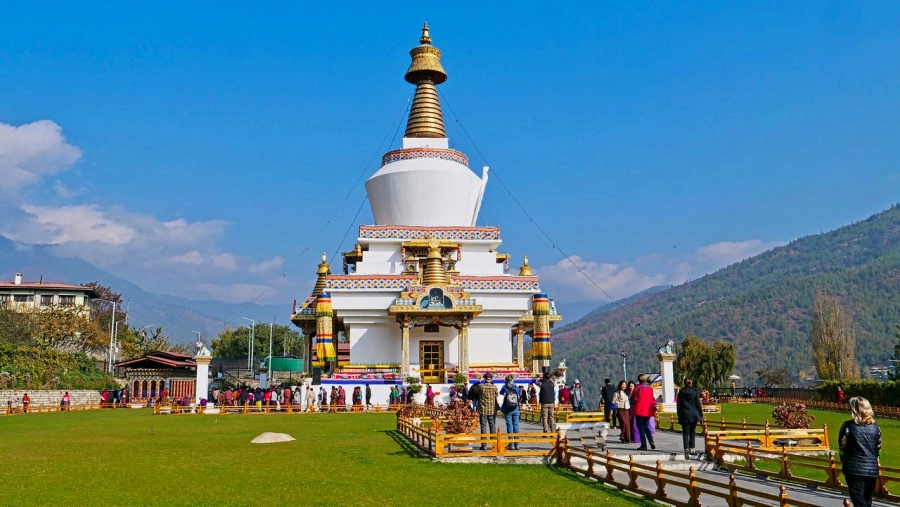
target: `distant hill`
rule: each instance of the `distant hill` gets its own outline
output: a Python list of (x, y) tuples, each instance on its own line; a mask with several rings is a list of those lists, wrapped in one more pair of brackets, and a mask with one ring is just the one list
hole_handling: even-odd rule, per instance
[(640, 372), (656, 372), (660, 369), (655, 351), (669, 338), (679, 342), (687, 335), (695, 335), (707, 341), (723, 339), (736, 344), (738, 373), (747, 383), (756, 383), (755, 371), (766, 366), (785, 367), (795, 377), (813, 364), (809, 343), (811, 310), (817, 288), (841, 297), (855, 321), (857, 333), (857, 357), (863, 366), (885, 364), (894, 347), (893, 325), (900, 324), (900, 205), (862, 221), (827, 233), (804, 237), (686, 284), (644, 296), (621, 306), (609, 305), (577, 321), (555, 330), (552, 337), (554, 357), (566, 358), (570, 373), (594, 392), (604, 378), (620, 379), (622, 375), (622, 351), (627, 352), (629, 378)]
[[(278, 316), (278, 323), (289, 323), (290, 305), (252, 305), (248, 307), (246, 303), (227, 303), (207, 300), (197, 301), (151, 293), (128, 281), (111, 274), (81, 259), (60, 255), (53, 245), (25, 245), (0, 236), (0, 279), (12, 280), (15, 273), (21, 272), (29, 282), (40, 279), (82, 285), (96, 280), (122, 294), (127, 303), (130, 323), (138, 327), (147, 325), (163, 327), (163, 333), (171, 338), (174, 343), (193, 343), (196, 339), (195, 331), (201, 332), (206, 337), (213, 337), (224, 328), (225, 318), (237, 319), (241, 316), (267, 322)], [(241, 320), (237, 325), (247, 323)]]

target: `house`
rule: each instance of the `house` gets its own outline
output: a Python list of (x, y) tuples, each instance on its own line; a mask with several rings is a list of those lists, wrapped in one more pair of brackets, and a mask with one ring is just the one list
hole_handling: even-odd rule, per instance
[(53, 307), (60, 307), (77, 309), (83, 316), (88, 316), (90, 312), (90, 299), (99, 297), (93, 288), (85, 286), (43, 281), (33, 282), (25, 282), (21, 273), (16, 273), (13, 281), (0, 281), (0, 305), (7, 305), (12, 309), (22, 311)]

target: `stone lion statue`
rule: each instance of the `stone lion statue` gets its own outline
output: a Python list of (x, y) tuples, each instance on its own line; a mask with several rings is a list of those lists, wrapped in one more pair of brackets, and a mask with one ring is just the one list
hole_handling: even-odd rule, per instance
[(659, 348), (658, 352), (661, 354), (673, 354), (674, 352), (674, 346), (675, 344), (673, 340), (669, 339), (663, 346)]

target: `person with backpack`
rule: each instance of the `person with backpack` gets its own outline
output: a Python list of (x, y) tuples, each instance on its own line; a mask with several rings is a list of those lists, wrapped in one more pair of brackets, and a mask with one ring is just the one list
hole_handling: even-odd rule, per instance
[[(508, 375), (505, 379), (505, 383), (499, 393), (504, 396), (502, 404), (500, 408), (505, 417), (506, 427), (506, 432), (511, 435), (519, 433), (520, 407), (520, 396), (519, 391), (514, 382), (513, 375)], [(505, 446), (507, 450), (519, 450), (518, 442), (515, 439)]]

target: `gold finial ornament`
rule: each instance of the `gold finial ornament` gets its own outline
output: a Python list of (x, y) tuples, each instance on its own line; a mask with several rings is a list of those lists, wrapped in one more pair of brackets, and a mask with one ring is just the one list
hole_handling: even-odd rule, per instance
[(525, 255), (523, 260), (524, 262), (522, 267), (521, 267), (519, 272), (519, 276), (531, 276), (532, 274), (527, 255)]
[(433, 237), (429, 239), (429, 247), (423, 275), (423, 283), (426, 285), (446, 285), (450, 282), (444, 267), (443, 260), (443, 256), (441, 252), (439, 240)]
[(312, 296), (317, 296), (324, 292), (326, 278), (330, 273), (330, 267), (326, 260), (327, 258), (326, 253), (323, 251), (322, 257), (322, 261), (319, 265), (317, 271), (317, 280), (312, 293)]
[(423, 27), (419, 46), (410, 51), (412, 62), (405, 75), (405, 81), (416, 85), (416, 90), (410, 110), (407, 127), (404, 136), (410, 138), (445, 138), (446, 136), (442, 112), (435, 86), (446, 81), (447, 75), (440, 62), (441, 51), (432, 46), (427, 21)]

